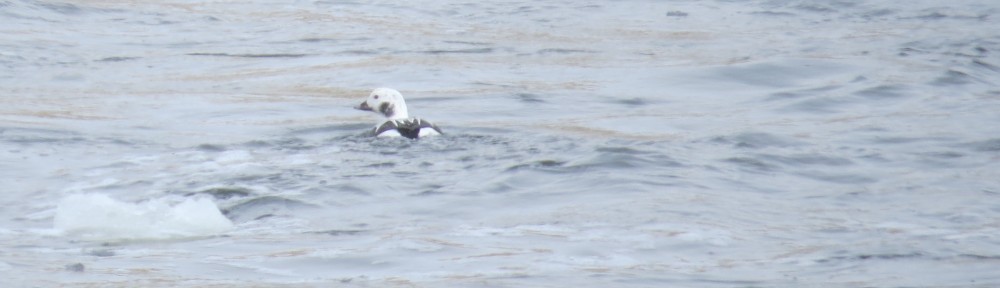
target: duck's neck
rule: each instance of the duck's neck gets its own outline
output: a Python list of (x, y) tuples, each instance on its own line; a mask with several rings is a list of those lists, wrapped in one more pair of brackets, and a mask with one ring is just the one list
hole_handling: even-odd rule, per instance
[(389, 120), (400, 120), (409, 118), (407, 109), (404, 103), (401, 105), (395, 105), (391, 110), (386, 112), (390, 112), (383, 115)]

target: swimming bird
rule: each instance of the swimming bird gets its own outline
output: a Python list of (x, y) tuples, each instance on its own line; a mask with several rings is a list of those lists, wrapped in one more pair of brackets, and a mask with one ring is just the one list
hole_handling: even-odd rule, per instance
[(396, 137), (400, 136), (412, 139), (428, 136), (438, 135), (442, 134), (441, 130), (435, 125), (428, 121), (418, 118), (413, 118), (409, 117), (407, 107), (401, 93), (394, 89), (388, 88), (378, 88), (373, 90), (366, 100), (354, 108), (365, 111), (371, 111), (380, 114), (386, 119), (375, 126), (370, 135), (381, 137)]

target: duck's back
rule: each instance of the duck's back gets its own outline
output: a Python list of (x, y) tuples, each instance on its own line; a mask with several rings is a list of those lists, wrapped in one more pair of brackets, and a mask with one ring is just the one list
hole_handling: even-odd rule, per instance
[(420, 137), (443, 134), (442, 133), (439, 128), (431, 122), (417, 118), (409, 118), (411, 119), (395, 120), (390, 120), (381, 124), (374, 129), (374, 135), (386, 137), (400, 136), (412, 139), (416, 139)]

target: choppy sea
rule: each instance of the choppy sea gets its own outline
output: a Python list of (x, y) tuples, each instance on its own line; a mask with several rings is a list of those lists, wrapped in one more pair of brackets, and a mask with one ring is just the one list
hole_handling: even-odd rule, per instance
[[(994, 0), (942, 1), (839, 0), (835, 1), (383, 1), (0, 1), (0, 287), (997, 287), (1000, 281), (1000, 4)], [(446, 135), (416, 140), (365, 137), (378, 118), (353, 108), (375, 87), (394, 87), (405, 95), (410, 113), (438, 124)]]

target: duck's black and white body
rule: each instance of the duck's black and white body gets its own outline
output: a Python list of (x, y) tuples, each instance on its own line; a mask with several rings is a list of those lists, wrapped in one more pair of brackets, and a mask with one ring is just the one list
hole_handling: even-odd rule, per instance
[(428, 121), (418, 118), (413, 118), (409, 117), (407, 107), (401, 94), (396, 90), (389, 88), (377, 88), (371, 92), (366, 101), (361, 103), (356, 109), (375, 112), (385, 117), (385, 120), (375, 126), (371, 133), (375, 136), (382, 137), (398, 137), (400, 136), (412, 139), (442, 134), (441, 130), (435, 125)]

